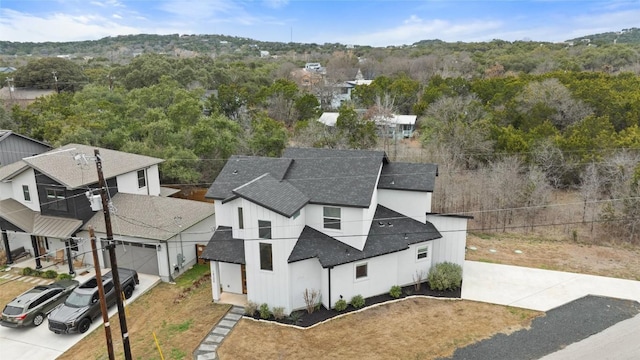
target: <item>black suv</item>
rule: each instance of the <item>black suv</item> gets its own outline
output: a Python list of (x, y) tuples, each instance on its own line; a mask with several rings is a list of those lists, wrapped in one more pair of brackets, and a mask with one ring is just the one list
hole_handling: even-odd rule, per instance
[(0, 324), (7, 327), (14, 327), (39, 326), (44, 320), (47, 314), (63, 302), (72, 291), (80, 284), (74, 280), (63, 280), (48, 285), (40, 286), (36, 286), (20, 295), (7, 304), (3, 310)]
[[(93, 320), (101, 315), (101, 311), (99, 300), (98, 284), (97, 279), (94, 277), (89, 280), (78, 287), (71, 293), (64, 303), (53, 310), (49, 315), (48, 319), (49, 329), (55, 333), (59, 334), (64, 333), (83, 333), (88, 330)], [(118, 269), (122, 289), (126, 299), (130, 298), (136, 285), (139, 284), (138, 275), (135, 270), (120, 268)], [(117, 301), (112, 274), (110, 271), (102, 277), (107, 307), (112, 306)]]

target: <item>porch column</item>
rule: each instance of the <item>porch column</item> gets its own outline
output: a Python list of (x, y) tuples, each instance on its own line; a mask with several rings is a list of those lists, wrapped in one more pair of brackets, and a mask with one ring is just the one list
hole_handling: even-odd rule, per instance
[(221, 293), (220, 286), (219, 263), (216, 261), (210, 261), (211, 280), (213, 301), (216, 302), (220, 300)]
[(4, 229), (2, 229), (2, 237), (4, 245), (4, 247), (6, 252), (7, 260), (6, 264), (9, 265), (13, 263), (12, 255), (11, 254), (11, 250), (9, 245), (7, 231)]
[(36, 238), (34, 235), (30, 235), (31, 239), (32, 246), (34, 250), (34, 256), (36, 264), (36, 269), (41, 269), (42, 267), (41, 263), (40, 258), (39, 250)]
[(65, 241), (65, 243), (66, 253), (68, 261), (69, 274), (72, 275), (74, 274), (73, 264), (71, 252), (71, 247), (72, 243), (70, 239), (69, 239)]

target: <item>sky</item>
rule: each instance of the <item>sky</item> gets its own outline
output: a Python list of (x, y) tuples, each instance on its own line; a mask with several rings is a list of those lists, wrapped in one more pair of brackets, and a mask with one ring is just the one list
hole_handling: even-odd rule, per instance
[(559, 42), (578, 37), (640, 26), (640, 0), (591, 0), (573, 1), (539, 0), (534, 1), (516, 0), (489, 1), (467, 0), (463, 1), (429, 0), (372, 1), (360, 0), (155, 0), (0, 0), (0, 41), (30, 42), (95, 40), (110, 36), (134, 34), (218, 34), (250, 38), (261, 41), (313, 43), (338, 43), (356, 45), (384, 46), (410, 44), (422, 40), (438, 39), (449, 42), (480, 42), (498, 39), (510, 41), (525, 40)]

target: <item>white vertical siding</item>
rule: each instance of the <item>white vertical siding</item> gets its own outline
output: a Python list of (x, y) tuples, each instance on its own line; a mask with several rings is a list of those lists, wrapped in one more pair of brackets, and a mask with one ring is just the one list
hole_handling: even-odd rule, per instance
[(236, 200), (223, 204), (222, 201), (214, 201), (216, 221), (217, 226), (227, 226), (231, 227), (232, 225), (233, 203)]
[[(432, 257), (433, 245), (431, 241), (410, 245), (408, 250), (399, 252), (397, 256), (398, 261), (397, 265), (398, 271), (398, 278), (395, 285), (405, 286), (406, 285), (412, 284), (420, 277), (422, 281), (426, 280), (427, 275), (432, 265)], [(423, 259), (417, 259), (417, 249), (425, 246), (428, 246), (428, 256)]]
[[(259, 304), (266, 303), (270, 306), (281, 306), (287, 309), (291, 309), (290, 298), (290, 275), (287, 260), (304, 226), (305, 210), (301, 210), (300, 216), (293, 220), (243, 199), (242, 204), (245, 220), (245, 252), (247, 279), (247, 291), (248, 299)], [(267, 243), (272, 244), (272, 251), (273, 271), (260, 270), (260, 254), (259, 243)], [(258, 220), (270, 221), (272, 239), (259, 239)]]
[(220, 263), (219, 268), (220, 286), (222, 287), (222, 291), (231, 293), (242, 294), (242, 284), (241, 269), (241, 265), (237, 264), (225, 263)]
[(9, 198), (13, 198), (14, 194), (13, 188), (11, 183), (9, 182), (0, 182), (0, 200), (6, 199)]
[(384, 189), (378, 189), (378, 200), (379, 204), (423, 223), (426, 221), (426, 213), (430, 212), (431, 204), (431, 193), (423, 192), (396, 190)]
[(159, 196), (160, 190), (159, 178), (157, 165), (152, 166), (152, 167), (144, 169), (145, 173), (146, 185), (141, 188), (138, 185), (138, 180), (137, 171), (134, 171), (117, 176), (116, 179), (118, 188), (118, 192), (143, 195)]
[(430, 222), (439, 230), (443, 237), (441, 239), (433, 240), (433, 265), (443, 262), (451, 262), (464, 266), (466, 242), (467, 226), (468, 219), (462, 217), (433, 215), (428, 215), (426, 219)]
[[(372, 296), (388, 292), (393, 285), (397, 285), (398, 273), (398, 253), (381, 256), (334, 267), (331, 271), (332, 297), (331, 302), (332, 307), (342, 294), (342, 296), (348, 303), (352, 297), (359, 294), (366, 298)], [(362, 263), (368, 263), (368, 275), (366, 279), (355, 279), (355, 271), (356, 265)]]
[[(22, 204), (34, 211), (40, 212), (40, 207), (36, 184), (35, 178), (35, 174), (33, 169), (29, 168), (18, 175), (12, 179), (11, 184), (13, 193), (11, 197)], [(27, 185), (29, 188), (29, 192), (31, 200), (27, 202), (24, 199), (22, 187), (23, 185)]]
[(214, 301), (219, 301), (221, 293), (221, 286), (218, 284), (221, 284), (220, 269), (220, 263), (216, 261), (209, 261), (211, 276), (210, 278), (212, 291), (212, 296)]
[[(321, 232), (334, 237), (338, 240), (355, 248), (362, 250), (365, 244), (371, 220), (366, 221), (365, 214), (369, 213), (369, 208), (340, 207), (341, 211), (341, 230), (331, 229), (324, 229), (323, 211), (324, 205), (318, 205), (310, 204), (305, 207), (307, 213), (306, 218), (306, 225), (307, 225)], [(366, 226), (366, 231), (362, 231)]]
[(324, 289), (322, 279), (322, 272), (328, 271), (322, 267), (316, 258), (296, 262), (289, 264), (289, 269), (291, 276), (291, 297), (290, 301), (291, 307), (290, 309), (285, 309), (288, 314), (293, 310), (305, 308), (306, 304), (303, 296), (305, 289), (320, 291), (322, 300), (325, 300), (328, 296), (328, 292)]

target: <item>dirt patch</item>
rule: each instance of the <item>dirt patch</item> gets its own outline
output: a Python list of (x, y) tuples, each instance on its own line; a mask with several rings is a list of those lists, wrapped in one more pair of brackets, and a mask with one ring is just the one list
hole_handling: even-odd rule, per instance
[(627, 245), (600, 245), (577, 243), (537, 235), (499, 234), (490, 235), (476, 234), (469, 234), (467, 240), (467, 248), (466, 259), (471, 260), (563, 271), (635, 280), (640, 280), (640, 249)]
[(532, 311), (460, 300), (442, 300), (422, 298), (410, 298), (399, 302), (381, 305), (362, 312), (350, 314), (310, 329), (300, 330), (269, 323), (257, 322), (243, 318), (218, 350), (221, 359), (371, 359), (428, 359), (451, 355), (455, 349), (489, 337), (498, 332), (508, 333), (528, 326), (533, 318), (540, 314)]

